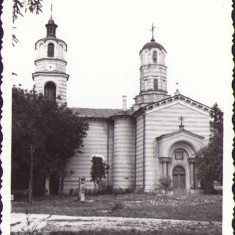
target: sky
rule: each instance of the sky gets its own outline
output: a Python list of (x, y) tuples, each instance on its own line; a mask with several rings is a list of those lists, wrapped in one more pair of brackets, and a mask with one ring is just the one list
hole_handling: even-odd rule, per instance
[(38, 15), (26, 13), (24, 17), (19, 17), (15, 24), (15, 32), (20, 42), (12, 49), (15, 56), (12, 61), (12, 66), (17, 76), (13, 80), (14, 84), (22, 84), (23, 88), (31, 89), (33, 85), (32, 74), (35, 70), (34, 61), (37, 57), (33, 46), (37, 40), (46, 36), (46, 30), (45, 25), (51, 16), (51, 4), (53, 4), (53, 19), (58, 26), (57, 31), (57, 37), (65, 41), (68, 46), (66, 58), (68, 63), (67, 72), (70, 76), (67, 88), (67, 102), (69, 107), (106, 108), (122, 108), (122, 95), (127, 95), (127, 106), (131, 107), (134, 103), (133, 98), (140, 93), (140, 77), (139, 73), (140, 63), (139, 52), (145, 44), (150, 41), (152, 22), (155, 26), (155, 40), (164, 46), (167, 51), (166, 65), (167, 65), (168, 94), (173, 95), (177, 87), (182, 94), (211, 107), (216, 101), (222, 109), (226, 106), (226, 96), (231, 89), (232, 67), (231, 40), (232, 30), (229, 1), (225, 0), (190, 1), (182, 0), (175, 1), (169, 0), (164, 1), (152, 0), (118, 0), (93, 0), (83, 1), (67, 0), (66, 4), (61, 0), (49, 0), (43, 2), (43, 13)]

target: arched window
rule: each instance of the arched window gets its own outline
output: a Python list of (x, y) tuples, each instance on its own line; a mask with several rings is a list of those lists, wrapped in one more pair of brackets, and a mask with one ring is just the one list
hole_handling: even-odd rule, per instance
[(56, 87), (54, 83), (53, 82), (49, 82), (45, 84), (44, 91), (44, 96), (51, 100), (51, 101), (55, 101), (56, 99)]
[(152, 58), (154, 63), (157, 63), (157, 51), (153, 51)]
[(54, 57), (54, 44), (53, 43), (49, 43), (48, 46), (48, 57)]

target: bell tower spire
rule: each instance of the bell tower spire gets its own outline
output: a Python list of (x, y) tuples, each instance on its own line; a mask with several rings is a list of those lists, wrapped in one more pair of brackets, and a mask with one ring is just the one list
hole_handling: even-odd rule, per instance
[(53, 4), (51, 4), (51, 20), (52, 18), (52, 14)]
[(51, 16), (47, 24), (46, 23), (47, 33), (47, 37), (56, 37), (56, 30), (57, 26), (54, 22), (53, 18), (52, 17), (52, 12), (53, 6), (51, 3)]

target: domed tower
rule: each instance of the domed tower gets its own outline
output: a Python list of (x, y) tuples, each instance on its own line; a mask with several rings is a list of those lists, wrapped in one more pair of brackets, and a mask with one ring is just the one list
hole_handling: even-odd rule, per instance
[(56, 30), (57, 26), (51, 16), (51, 17), (46, 25), (47, 32), (46, 37), (39, 40), (35, 43), (35, 48), (37, 51), (37, 58), (35, 61), (35, 73), (32, 74), (32, 78), (33, 78), (36, 91), (43, 94), (49, 98), (56, 101), (60, 104), (65, 103), (67, 98), (67, 83), (69, 76), (66, 72), (66, 67), (67, 63), (65, 59), (65, 54), (67, 50), (67, 44), (63, 40), (56, 38)]
[(135, 110), (146, 105), (160, 100), (169, 97), (167, 94), (167, 68), (165, 62), (166, 55), (167, 53), (164, 47), (160, 44), (155, 41), (154, 36), (154, 26), (152, 26), (152, 38), (150, 42), (146, 43), (143, 47), (140, 52), (141, 65), (140, 70), (140, 94), (135, 97)]

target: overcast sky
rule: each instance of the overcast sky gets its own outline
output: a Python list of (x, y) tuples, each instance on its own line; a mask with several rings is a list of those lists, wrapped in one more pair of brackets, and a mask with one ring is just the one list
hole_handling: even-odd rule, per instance
[(117, 1), (111, 0), (93, 0), (87, 1), (69, 0), (65, 1), (61, 0), (49, 0), (43, 2), (43, 12), (39, 15), (26, 14), (23, 18), (19, 17), (15, 25), (18, 28), (14, 31), (20, 41), (13, 50), (15, 56), (13, 60), (13, 68), (18, 77), (14, 79), (14, 83), (21, 83), (24, 88), (33, 88), (32, 74), (35, 70), (34, 63), (36, 56), (34, 45), (37, 40), (46, 36), (46, 30), (45, 25), (50, 17), (51, 2), (53, 5), (53, 19), (58, 26), (57, 31), (57, 37), (63, 40), (68, 44), (67, 61), (67, 73), (69, 74), (67, 102), (69, 107), (110, 108), (122, 108), (122, 95), (127, 95), (127, 103), (129, 108), (134, 102), (133, 98), (139, 93), (139, 71), (140, 63), (139, 52), (145, 43), (149, 42), (151, 38), (151, 24), (155, 24), (155, 40), (163, 45), (167, 51), (168, 93), (172, 96), (176, 89), (176, 82), (179, 82), (179, 89), (182, 94), (211, 107), (216, 101), (222, 109), (226, 106), (226, 96), (230, 91), (232, 71), (231, 39), (232, 31), (229, 0), (199, 0), (195, 1), (181, 0), (174, 1), (170, 0), (161, 1), (155, 0), (121, 0)]

